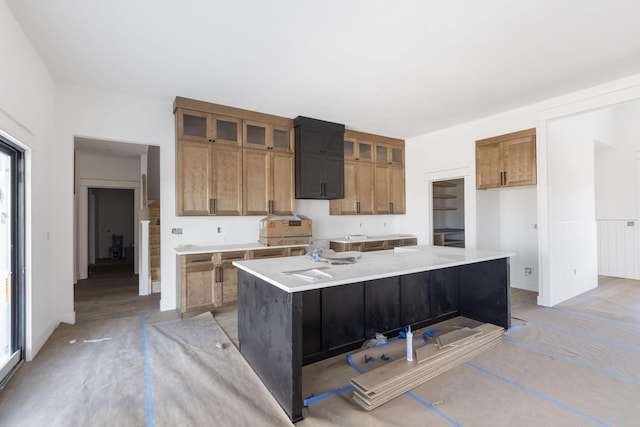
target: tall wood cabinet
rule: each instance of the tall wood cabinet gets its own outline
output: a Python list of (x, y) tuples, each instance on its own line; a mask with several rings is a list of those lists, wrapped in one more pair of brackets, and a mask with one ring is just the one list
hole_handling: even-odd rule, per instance
[(345, 179), (345, 195), (343, 199), (331, 200), (330, 205), (330, 215), (377, 214), (405, 214), (405, 185), (404, 144), (403, 140), (355, 131), (346, 130), (344, 139)]
[(374, 188), (374, 175), (375, 171), (373, 161), (374, 143), (369, 141), (359, 139), (352, 137), (344, 137), (344, 198), (340, 199), (334, 199), (330, 201), (330, 214), (335, 215), (373, 214)]
[(530, 185), (535, 185), (537, 180), (536, 169), (536, 130), (535, 128), (476, 141), (476, 183), (477, 189), (486, 189)]
[(405, 214), (405, 185), (404, 162), (404, 144), (377, 143), (376, 148), (375, 161), (376, 165), (375, 194), (375, 201), (374, 212), (377, 214)]
[(191, 216), (222, 215), (226, 216), (275, 214), (292, 215), (294, 211), (294, 181), (293, 120), (286, 118), (178, 97), (173, 105), (176, 118), (176, 178), (177, 215)]
[(243, 195), (243, 215), (292, 215), (294, 210), (294, 157), (292, 128), (259, 122), (244, 121), (244, 146), (243, 150), (244, 166)]
[(176, 112), (177, 116), (177, 188), (177, 209), (180, 215), (240, 215), (242, 203), (241, 185), (242, 179), (241, 120), (185, 109), (181, 109)]

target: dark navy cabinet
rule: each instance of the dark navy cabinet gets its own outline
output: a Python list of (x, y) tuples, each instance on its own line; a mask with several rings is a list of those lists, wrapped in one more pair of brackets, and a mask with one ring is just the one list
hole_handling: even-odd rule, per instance
[(295, 180), (296, 198), (303, 199), (337, 199), (344, 198), (344, 125), (300, 116), (294, 119), (295, 133)]

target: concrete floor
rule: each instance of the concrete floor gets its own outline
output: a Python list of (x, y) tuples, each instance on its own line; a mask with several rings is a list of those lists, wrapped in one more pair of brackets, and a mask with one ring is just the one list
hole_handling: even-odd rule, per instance
[[(0, 426), (110, 426), (114, 425), (181, 426), (281, 426), (292, 425), (237, 350), (237, 324), (234, 305), (181, 321), (175, 312), (159, 313), (156, 294), (148, 298), (125, 294), (137, 288), (137, 279), (117, 276), (94, 277), (95, 282), (80, 283), (76, 286), (78, 323), (74, 326), (61, 324), (33, 361), (23, 365), (0, 394)], [(309, 405), (299, 427), (334, 426), (447, 426), (578, 426), (599, 425), (634, 426), (640, 424), (640, 282), (602, 277), (599, 288), (553, 308), (536, 307), (534, 293), (512, 290), (513, 326), (499, 347), (445, 373), (369, 413), (351, 401), (350, 391), (343, 391), (357, 373), (347, 363), (344, 354), (303, 368), (304, 396), (327, 396)]]

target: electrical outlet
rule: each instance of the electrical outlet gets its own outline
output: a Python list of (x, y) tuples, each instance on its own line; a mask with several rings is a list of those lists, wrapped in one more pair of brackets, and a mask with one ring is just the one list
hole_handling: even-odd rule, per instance
[(183, 233), (183, 229), (181, 228), (172, 228), (172, 234), (181, 235)]
[(530, 267), (526, 267), (525, 266), (524, 271), (525, 276), (530, 276), (532, 273), (532, 268)]

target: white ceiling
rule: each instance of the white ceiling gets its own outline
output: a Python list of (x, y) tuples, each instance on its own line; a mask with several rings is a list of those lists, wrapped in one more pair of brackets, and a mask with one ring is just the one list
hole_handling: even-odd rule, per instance
[(5, 0), (56, 81), (128, 94), (171, 100), (177, 95), (289, 117), (300, 115), (347, 124), (348, 128), (402, 138), (408, 138), (623, 77), (640, 73), (640, 2), (636, 0), (449, 0), (162, 0)]

